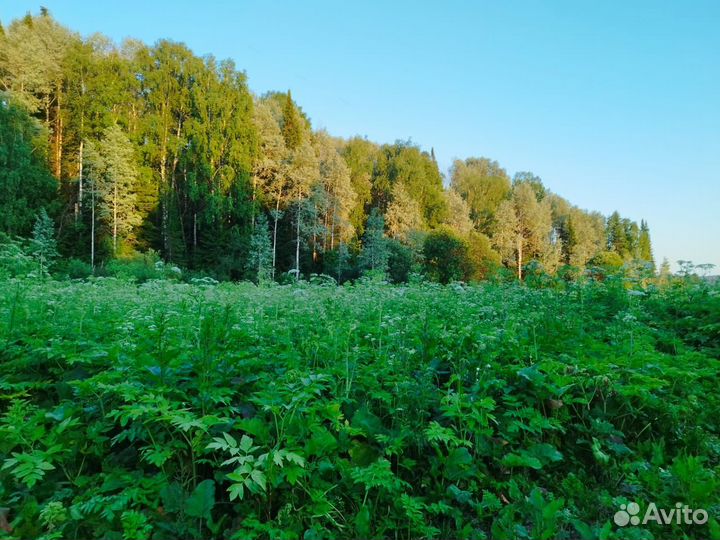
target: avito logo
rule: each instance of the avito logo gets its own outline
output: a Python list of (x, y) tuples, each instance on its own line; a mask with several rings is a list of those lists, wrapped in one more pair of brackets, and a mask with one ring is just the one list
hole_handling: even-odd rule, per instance
[(613, 518), (616, 525), (623, 527), (629, 525), (635, 526), (652, 522), (662, 525), (676, 524), (697, 525), (705, 524), (708, 520), (708, 514), (706, 510), (702, 509), (693, 509), (686, 505), (680, 502), (676, 503), (674, 508), (667, 510), (663, 508), (658, 508), (655, 503), (650, 503), (641, 519), (639, 515), (641, 512), (641, 508), (639, 504), (635, 502), (631, 502), (627, 504), (621, 504), (620, 510), (615, 513)]

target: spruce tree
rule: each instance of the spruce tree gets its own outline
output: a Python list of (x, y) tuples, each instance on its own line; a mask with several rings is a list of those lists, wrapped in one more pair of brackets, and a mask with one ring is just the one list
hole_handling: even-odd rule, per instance
[(366, 224), (362, 250), (360, 256), (360, 267), (365, 271), (378, 271), (383, 273), (387, 272), (389, 255), (387, 243), (387, 240), (384, 234), (385, 223), (384, 218), (377, 208), (373, 208)]
[(41, 208), (34, 225), (31, 243), (31, 251), (38, 261), (40, 273), (41, 276), (45, 274), (52, 263), (58, 256), (57, 246), (53, 221), (48, 215), (44, 208)]
[(337, 282), (341, 284), (344, 275), (350, 267), (349, 261), (350, 259), (350, 254), (346, 244), (342, 242), (339, 245), (337, 252), (336, 269)]
[(256, 219), (255, 225), (250, 240), (250, 250), (246, 266), (246, 275), (258, 284), (268, 281), (271, 277), (272, 269), (272, 244), (267, 219), (264, 212), (260, 212)]
[(606, 233), (608, 250), (613, 251), (623, 258), (626, 258), (628, 249), (626, 232), (621, 218), (618, 212), (614, 211), (607, 220)]
[(283, 123), (282, 132), (287, 148), (292, 151), (299, 147), (302, 139), (302, 127), (300, 118), (297, 110), (293, 102), (290, 90), (289, 89), (283, 109)]
[(638, 244), (639, 258), (651, 264), (654, 270), (655, 265), (649, 232), (649, 228), (646, 221), (642, 220), (641, 223)]

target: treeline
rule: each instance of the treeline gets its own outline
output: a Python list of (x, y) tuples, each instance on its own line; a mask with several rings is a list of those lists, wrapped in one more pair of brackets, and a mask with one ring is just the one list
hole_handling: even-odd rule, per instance
[(525, 171), (511, 177), (497, 162), (481, 157), (454, 162), (447, 187), (434, 156), (408, 141), (382, 145), (357, 137), (347, 141), (313, 129), (309, 118), (287, 93), (250, 94), (245, 75), (231, 61), (197, 56), (181, 43), (163, 40), (151, 47), (130, 39), (118, 46), (99, 34), (85, 39), (60, 25), (44, 9), (0, 28), (0, 230), (6, 238), (29, 237), (38, 226), (47, 235), (49, 213), (59, 253), (67, 260), (81, 261), (97, 270), (112, 260), (129, 259), (155, 249), (165, 261), (225, 278), (257, 280), (324, 273), (343, 281), (370, 270), (385, 272), (396, 282), (417, 271), (439, 281), (480, 279), (503, 268), (523, 279), (523, 268), (553, 273), (569, 268), (576, 272), (592, 266), (617, 267), (632, 261), (644, 261), (649, 271), (655, 271), (648, 227), (615, 214), (608, 217), (579, 209), (544, 187), (539, 177)]

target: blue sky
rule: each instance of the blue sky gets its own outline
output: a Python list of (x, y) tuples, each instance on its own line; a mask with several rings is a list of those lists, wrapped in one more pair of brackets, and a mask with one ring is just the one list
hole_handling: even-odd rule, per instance
[[(657, 261), (684, 259), (720, 265), (720, 36), (720, 1), (627, 0), (462, 2), (378, 1), (187, 1), (125, 0), (121, 2), (42, 0), (59, 21), (84, 35), (99, 31), (118, 41), (129, 35), (150, 43), (165, 37), (185, 42), (197, 53), (233, 58), (247, 73), (252, 91), (289, 90), (317, 126), (341, 136), (362, 135), (380, 143), (410, 138), (428, 151), (432, 146), (445, 173), (453, 159), (479, 155), (496, 159), (511, 173), (527, 169), (542, 177), (547, 187), (579, 206), (608, 213), (616, 209), (631, 219), (649, 221)], [(40, 6), (35, 1), (3, 0), (0, 19), (4, 23)]]

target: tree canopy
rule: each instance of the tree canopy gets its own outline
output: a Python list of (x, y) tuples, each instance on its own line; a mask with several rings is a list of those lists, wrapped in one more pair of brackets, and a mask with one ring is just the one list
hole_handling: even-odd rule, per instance
[(59, 254), (101, 265), (119, 259), (145, 256), (150, 250), (170, 262), (223, 279), (264, 279), (292, 271), (297, 278), (327, 271), (344, 279), (358, 276), (366, 269), (391, 269), (394, 281), (419, 269), (432, 279), (480, 279), (504, 264), (522, 278), (524, 265), (538, 263), (549, 273), (569, 264), (581, 271), (598, 260), (654, 265), (649, 227), (614, 213), (607, 218), (578, 208), (551, 192), (536, 174), (526, 171), (511, 176), (498, 162), (486, 157), (469, 157), (453, 162), (446, 185), (434, 153), (407, 139), (384, 145), (359, 137), (341, 139), (316, 128), (289, 91), (254, 96), (248, 88), (246, 75), (232, 61), (197, 55), (182, 43), (164, 39), (150, 46), (131, 39), (117, 45), (99, 33), (85, 38), (57, 23), (46, 10), (11, 22), (0, 35), (0, 232), (28, 238), (43, 208), (55, 225)]

